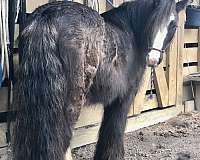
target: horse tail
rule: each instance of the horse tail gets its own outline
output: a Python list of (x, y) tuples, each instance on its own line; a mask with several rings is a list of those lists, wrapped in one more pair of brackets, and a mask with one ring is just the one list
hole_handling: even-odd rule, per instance
[(22, 34), (20, 45), (23, 54), (19, 69), (19, 75), (17, 85), (17, 102), (18, 110), (16, 118), (16, 123), (14, 131), (13, 148), (13, 154), (14, 160), (64, 160), (64, 156), (69, 146), (72, 133), (71, 132), (69, 119), (64, 111), (66, 95), (67, 94), (66, 77), (64, 73), (61, 60), (60, 60), (56, 43), (58, 34), (57, 32), (56, 23), (48, 17), (37, 15), (25, 28)]

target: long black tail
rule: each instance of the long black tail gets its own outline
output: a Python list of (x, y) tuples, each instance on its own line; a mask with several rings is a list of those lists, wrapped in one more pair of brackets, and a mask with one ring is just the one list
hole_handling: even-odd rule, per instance
[(59, 59), (56, 43), (57, 35), (57, 31), (53, 22), (46, 17), (36, 16), (23, 31), (21, 41), (21, 49), (24, 54), (19, 69), (19, 76), (17, 84), (17, 97), (16, 101), (18, 108), (16, 123), (14, 131), (13, 152), (14, 160), (64, 160), (64, 155), (69, 145), (69, 142), (71, 138), (71, 131), (69, 121), (65, 115), (64, 110), (67, 91), (66, 80), (61, 61)]

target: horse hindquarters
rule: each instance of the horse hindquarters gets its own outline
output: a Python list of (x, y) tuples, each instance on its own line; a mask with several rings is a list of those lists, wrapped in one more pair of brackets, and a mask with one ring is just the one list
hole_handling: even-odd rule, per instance
[(72, 134), (71, 127), (71, 111), (67, 105), (67, 88), (66, 77), (63, 70), (63, 67), (57, 54), (56, 38), (57, 34), (56, 28), (53, 23), (49, 24), (45, 17), (38, 16), (26, 27), (22, 34), (21, 43), (21, 48), (24, 54), (19, 70), (19, 78), (17, 84), (17, 99), (15, 99), (18, 106), (18, 110), (14, 132), (13, 153), (14, 160), (64, 160), (65, 153), (69, 145)]

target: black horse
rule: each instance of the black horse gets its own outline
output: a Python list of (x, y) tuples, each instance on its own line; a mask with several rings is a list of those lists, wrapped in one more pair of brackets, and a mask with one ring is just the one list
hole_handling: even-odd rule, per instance
[(146, 66), (150, 66), (154, 67), (160, 63), (164, 51), (169, 44), (176, 31), (179, 11), (184, 9), (189, 0), (184, 0), (177, 3), (173, 0), (137, 0), (133, 2), (127, 2), (118, 7), (100, 15), (95, 11), (81, 4), (70, 2), (60, 2), (50, 3), (40, 7), (31, 14), (23, 31), (20, 41), (20, 49), (23, 54), (19, 69), (19, 76), (16, 87), (15, 105), (18, 111), (14, 130), (13, 151), (14, 160), (64, 160), (64, 156), (70, 144), (73, 126), (79, 115), (81, 107), (86, 104), (102, 103), (104, 107), (104, 114), (99, 134), (99, 139), (97, 145), (94, 160), (122, 160), (124, 156), (123, 139), (127, 116), (127, 113), (137, 91), (138, 86)]

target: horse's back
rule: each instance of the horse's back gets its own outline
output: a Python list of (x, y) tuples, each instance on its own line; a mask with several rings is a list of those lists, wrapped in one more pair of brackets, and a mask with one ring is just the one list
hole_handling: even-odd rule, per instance
[(39, 7), (31, 14), (30, 15), (30, 20), (33, 20), (39, 17), (43, 17), (47, 18), (52, 21), (56, 21), (54, 22), (57, 23), (58, 26), (56, 27), (60, 27), (68, 25), (74, 25), (78, 26), (83, 25), (80, 27), (88, 27), (88, 29), (92, 27), (97, 27), (101, 26), (104, 21), (102, 17), (101, 17), (99, 13), (89, 7), (85, 6), (85, 5), (74, 2), (68, 2), (60, 1), (58, 2), (54, 2), (43, 5)]

